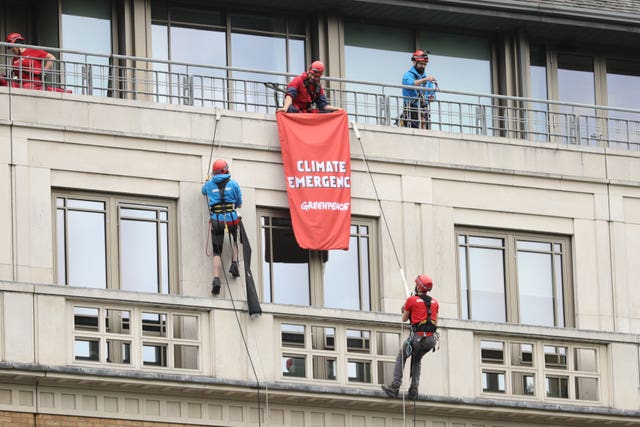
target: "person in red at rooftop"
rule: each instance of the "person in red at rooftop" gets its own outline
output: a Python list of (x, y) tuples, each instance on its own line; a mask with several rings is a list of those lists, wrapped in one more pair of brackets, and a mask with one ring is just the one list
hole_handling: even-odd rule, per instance
[(338, 111), (343, 109), (329, 105), (320, 81), (324, 71), (324, 64), (319, 61), (314, 61), (309, 67), (307, 71), (296, 77), (290, 82), (287, 88), (283, 107), (279, 108), (278, 111), (291, 113), (310, 112), (325, 112)]
[[(12, 87), (18, 87), (39, 90), (43, 90), (43, 71), (51, 70), (56, 59), (54, 55), (43, 50), (23, 47), (21, 45), (25, 41), (20, 33), (11, 33), (6, 38), (6, 42), (13, 45), (6, 48), (17, 56), (13, 59), (12, 66), (11, 80), (10, 83)], [(5, 78), (0, 78), (0, 85), (5, 86), (9, 84)]]
[(410, 372), (411, 382), (408, 394), (409, 399), (413, 400), (417, 399), (421, 368), (421, 361), (424, 355), (435, 348), (439, 336), (436, 331), (439, 306), (437, 300), (426, 294), (433, 289), (433, 281), (429, 276), (422, 274), (415, 279), (415, 294), (408, 297), (401, 309), (403, 322), (410, 321), (411, 327), (411, 333), (402, 346), (397, 356), (391, 385), (381, 385), (382, 390), (390, 397), (397, 397), (402, 380), (403, 370), (407, 358), (411, 355), (411, 367)]

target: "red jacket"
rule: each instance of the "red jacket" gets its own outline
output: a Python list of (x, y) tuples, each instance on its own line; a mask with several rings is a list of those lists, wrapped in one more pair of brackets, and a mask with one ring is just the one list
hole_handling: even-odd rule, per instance
[(322, 110), (329, 104), (321, 85), (312, 83), (307, 80), (307, 73), (304, 72), (292, 80), (287, 87), (287, 95), (292, 98), (292, 106), (299, 112), (308, 112), (314, 102), (316, 104), (315, 108)]
[(48, 53), (40, 49), (24, 48), (26, 49), (13, 59), (13, 75), (25, 81), (31, 80), (32, 81), (41, 81), (42, 79), (43, 60), (47, 57)]

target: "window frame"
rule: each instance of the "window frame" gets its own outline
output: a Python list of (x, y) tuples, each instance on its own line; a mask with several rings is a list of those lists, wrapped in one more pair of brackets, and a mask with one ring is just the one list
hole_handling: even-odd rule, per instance
[[(206, 371), (206, 356), (208, 352), (206, 336), (207, 332), (208, 317), (207, 312), (145, 306), (125, 306), (118, 303), (112, 304), (69, 299), (67, 303), (67, 321), (70, 326), (68, 330), (68, 344), (67, 363), (74, 366), (99, 367), (121, 370), (136, 370), (161, 372), (172, 371), (202, 373)], [(107, 326), (107, 315), (108, 311), (128, 313), (126, 332), (110, 331)], [(152, 335), (145, 332), (145, 314), (155, 314), (164, 315), (164, 334)], [(129, 358), (127, 362), (108, 360), (108, 342), (129, 344)], [(197, 367), (189, 367), (177, 366), (178, 353), (181, 347), (194, 347), (198, 350), (195, 360)], [(145, 348), (154, 345), (165, 348), (164, 363), (159, 364), (147, 363), (145, 359)], [(77, 309), (96, 311), (96, 325), (92, 328), (78, 328)], [(195, 331), (195, 336), (175, 336), (175, 328), (182, 318), (193, 318), (196, 322), (191, 331)], [(94, 359), (78, 356), (76, 342), (97, 342), (97, 352)]]
[[(548, 233), (538, 233), (503, 230), (495, 230), (462, 226), (455, 227), (456, 269), (458, 297), (458, 318), (465, 320), (477, 320), (472, 318), (471, 303), (468, 293), (471, 289), (471, 282), (467, 256), (467, 263), (465, 272), (467, 285), (467, 294), (463, 295), (461, 286), (460, 267), (460, 249), (463, 245), (459, 241), (460, 235), (488, 238), (502, 239), (504, 243), (502, 247), (503, 253), (504, 284), (506, 323), (512, 323), (521, 324), (520, 315), (518, 272), (518, 250), (517, 245), (518, 241), (528, 241), (554, 244), (560, 243), (562, 247), (561, 254), (562, 258), (561, 275), (562, 279), (563, 305), (562, 311), (564, 318), (564, 326), (558, 326), (557, 287), (554, 281), (553, 292), (554, 327), (570, 328), (575, 326), (574, 303), (574, 285), (573, 287), (571, 237)], [(462, 306), (463, 308), (462, 298), (467, 298), (467, 318), (463, 317)], [(467, 248), (471, 246), (468, 241), (463, 247)]]
[[(143, 209), (147, 208), (167, 212), (167, 267), (168, 271), (167, 284), (167, 295), (179, 293), (177, 253), (177, 212), (175, 200), (131, 196), (106, 193), (102, 194), (85, 192), (79, 192), (53, 189), (52, 194), (52, 214), (53, 248), (52, 248), (54, 267), (53, 277), (56, 284), (62, 286), (73, 286), (68, 283), (68, 277), (66, 276), (63, 284), (58, 282), (58, 242), (59, 238), (58, 234), (57, 203), (58, 198), (81, 200), (104, 203), (105, 207), (104, 212), (106, 287), (96, 289), (109, 289), (122, 290), (121, 284), (122, 280), (120, 236), (121, 221), (130, 217), (121, 215), (121, 209)], [(68, 231), (65, 226), (65, 268), (68, 272), (68, 259), (66, 249)], [(161, 290), (162, 277), (159, 271), (158, 276), (158, 290), (155, 294), (161, 295), (165, 294)], [(161, 242), (156, 241), (156, 256), (160, 256)], [(155, 219), (155, 223), (162, 223), (161, 219)], [(161, 269), (160, 263), (157, 270)]]
[[(369, 275), (369, 310), (359, 310), (373, 312), (379, 310), (380, 306), (379, 273), (377, 260), (379, 259), (378, 223), (375, 218), (365, 217), (355, 217), (351, 216), (351, 226), (368, 226)], [(322, 259), (322, 251), (309, 250), (309, 303), (307, 307), (325, 308), (324, 303), (324, 285)], [(262, 221), (263, 217), (290, 219), (290, 214), (288, 210), (265, 208), (258, 207), (256, 217), (259, 243), (257, 253), (259, 266), (261, 266), (265, 255), (263, 251), (263, 228)], [(273, 278), (271, 282), (271, 301), (264, 301), (264, 285), (263, 268), (259, 267), (259, 294), (261, 301), (272, 304), (274, 297), (274, 287)], [(363, 287), (363, 278), (360, 252), (358, 252), (358, 267), (360, 307), (363, 307), (363, 300), (365, 293)], [(350, 232), (350, 236), (360, 236), (359, 231), (354, 234)]]
[[(607, 346), (598, 343), (564, 342), (555, 341), (551, 338), (541, 337), (519, 337), (487, 335), (478, 335), (474, 337), (478, 356), (476, 360), (477, 374), (477, 381), (476, 389), (479, 395), (510, 399), (529, 400), (558, 403), (566, 403), (603, 406), (607, 404), (607, 384), (605, 380), (607, 357)], [(483, 351), (483, 343), (502, 343), (502, 361), (494, 362), (482, 359)], [(483, 390), (483, 379), (486, 374), (503, 374), (505, 383), (504, 391)], [(590, 380), (595, 381), (597, 389), (597, 395), (595, 400), (580, 398), (577, 385), (577, 380)], [(514, 345), (532, 345), (532, 360), (530, 365), (516, 362), (513, 357)], [(533, 394), (516, 392), (516, 386), (513, 375), (530, 376), (534, 378)], [(579, 370), (575, 360), (577, 351), (592, 351), (594, 366), (593, 370)], [(565, 364), (553, 365), (548, 361), (546, 348), (564, 348), (566, 352)], [(549, 395), (548, 388), (548, 380), (566, 380), (567, 397)]]

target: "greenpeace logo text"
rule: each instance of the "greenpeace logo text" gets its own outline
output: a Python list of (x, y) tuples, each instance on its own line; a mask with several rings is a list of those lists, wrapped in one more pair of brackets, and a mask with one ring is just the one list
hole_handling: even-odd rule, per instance
[(341, 211), (345, 211), (350, 209), (350, 203), (327, 202), (321, 201), (305, 201), (300, 204), (300, 208), (305, 211), (316, 210)]

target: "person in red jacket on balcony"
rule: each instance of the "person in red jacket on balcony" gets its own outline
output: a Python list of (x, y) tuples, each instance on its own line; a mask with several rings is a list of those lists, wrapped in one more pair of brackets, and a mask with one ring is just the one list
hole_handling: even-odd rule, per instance
[(13, 87), (18, 87), (39, 90), (43, 90), (43, 70), (47, 71), (52, 69), (56, 57), (52, 54), (43, 50), (23, 47), (20, 45), (25, 42), (22, 34), (13, 32), (6, 37), (6, 42), (13, 45), (7, 48), (16, 56), (13, 60), (11, 78), (9, 83), (6, 78), (0, 78), (0, 85), (5, 86), (9, 84)]
[(397, 397), (402, 380), (404, 365), (408, 357), (411, 356), (411, 368), (410, 372), (411, 380), (408, 395), (409, 399), (413, 400), (417, 399), (421, 368), (421, 361), (424, 355), (435, 348), (438, 338), (436, 330), (439, 307), (437, 300), (426, 294), (433, 289), (433, 281), (429, 276), (422, 274), (415, 279), (415, 294), (408, 297), (401, 309), (403, 322), (410, 321), (411, 325), (411, 333), (402, 346), (397, 356), (391, 385), (381, 385), (383, 390), (389, 397)]
[(324, 91), (321, 85), (320, 80), (324, 72), (324, 64), (319, 61), (314, 61), (309, 67), (307, 71), (296, 77), (290, 82), (287, 88), (283, 106), (278, 111), (293, 113), (308, 112), (328, 112), (341, 110), (341, 108), (330, 106)]

